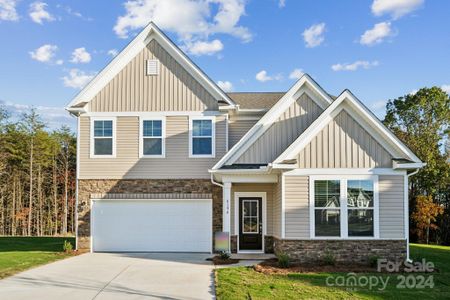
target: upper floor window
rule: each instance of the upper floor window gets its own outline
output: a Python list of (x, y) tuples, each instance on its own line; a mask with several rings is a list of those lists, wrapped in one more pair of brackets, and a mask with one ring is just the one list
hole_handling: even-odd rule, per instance
[(215, 138), (214, 117), (197, 117), (190, 120), (190, 157), (215, 157)]
[(165, 157), (165, 124), (164, 119), (143, 119), (141, 123), (141, 137), (140, 148), (141, 157)]
[(313, 237), (320, 237), (363, 238), (378, 237), (378, 196), (376, 192), (377, 188), (377, 176), (370, 176), (370, 178), (359, 178), (355, 177), (335, 179), (333, 178), (311, 178), (312, 211), (311, 216), (313, 220), (311, 223), (312, 228), (311, 233)]
[(91, 124), (91, 157), (115, 157), (115, 119), (92, 119)]

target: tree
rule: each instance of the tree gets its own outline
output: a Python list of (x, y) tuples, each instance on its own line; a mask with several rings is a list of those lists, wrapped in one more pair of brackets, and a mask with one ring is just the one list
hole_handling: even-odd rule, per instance
[(442, 205), (439, 205), (433, 202), (432, 196), (418, 196), (416, 200), (416, 205), (414, 213), (412, 215), (412, 219), (416, 222), (418, 235), (420, 240), (424, 241), (425, 240), (427, 244), (429, 243), (430, 229), (434, 229), (435, 230), (439, 228), (435, 223), (438, 216), (444, 214), (444, 209)]
[[(410, 208), (414, 208), (416, 199), (420, 195), (431, 196), (436, 203), (442, 204), (450, 209), (449, 201), (450, 172), (449, 155), (446, 149), (449, 138), (450, 128), (450, 98), (448, 94), (438, 87), (423, 88), (414, 94), (410, 94), (388, 101), (386, 108), (387, 110), (385, 118), (383, 122), (389, 128), (427, 165), (423, 168), (414, 176), (410, 177), (409, 196)], [(450, 211), (446, 211), (448, 215)]]

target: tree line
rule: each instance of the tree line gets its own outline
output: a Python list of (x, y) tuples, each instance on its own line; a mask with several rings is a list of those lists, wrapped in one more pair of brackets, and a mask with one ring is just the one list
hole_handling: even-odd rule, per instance
[[(13, 122), (6, 110), (0, 107), (0, 235), (62, 235), (75, 232), (76, 140), (75, 134), (66, 125), (57, 130), (49, 131), (39, 115), (32, 109), (29, 113), (24, 113), (18, 121)], [(409, 193), (410, 235), (412, 241), (427, 242), (450, 245), (450, 97), (446, 92), (437, 87), (419, 89), (416, 93), (389, 100), (386, 106), (386, 113), (383, 123), (389, 128), (427, 165), (415, 175), (410, 177)]]
[(21, 115), (18, 121), (13, 121), (9, 113), (4, 108), (0, 107), (0, 235), (20, 235), (24, 236), (65, 235), (75, 232), (76, 137), (67, 125), (55, 130), (47, 130), (46, 125), (34, 109)]

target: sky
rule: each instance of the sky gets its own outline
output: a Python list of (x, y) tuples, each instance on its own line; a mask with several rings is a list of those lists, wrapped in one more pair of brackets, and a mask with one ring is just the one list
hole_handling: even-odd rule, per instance
[(54, 1), (0, 0), (0, 103), (16, 116), (34, 106), (52, 130), (66, 123), (74, 129), (75, 119), (63, 110), (74, 96), (130, 42), (148, 22), (153, 21), (205, 72), (226, 91), (287, 91), (304, 72), (309, 73), (329, 94), (338, 95), (345, 89), (349, 89), (377, 115), (383, 117), (387, 100), (417, 91), (422, 87), (439, 86), (450, 93), (450, 0), (320, 0), (315, 1), (299, 0), (146, 0), (106, 1), (66, 0)]

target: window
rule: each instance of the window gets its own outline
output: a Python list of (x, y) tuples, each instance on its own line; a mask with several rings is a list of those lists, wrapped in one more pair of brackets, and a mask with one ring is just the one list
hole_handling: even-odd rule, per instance
[(141, 132), (140, 153), (141, 157), (165, 157), (165, 124), (164, 119), (143, 119), (141, 123)]
[(113, 119), (92, 119), (91, 124), (91, 157), (111, 157), (115, 156), (115, 143), (114, 139), (115, 132), (114, 123), (115, 123)]
[(259, 204), (258, 200), (242, 200), (242, 232), (245, 233), (255, 233), (255, 234), (259, 233)]
[(376, 192), (375, 193), (378, 180), (376, 176), (368, 176), (368, 178), (357, 178), (356, 176), (341, 179), (333, 178), (311, 178), (311, 216), (313, 220), (311, 223), (311, 236), (316, 237), (327, 237), (331, 238), (335, 237), (348, 238), (378, 238), (378, 215), (377, 210), (378, 196)]
[(214, 127), (213, 118), (203, 117), (201, 118), (191, 119), (190, 128), (190, 157), (214, 157), (215, 155)]

